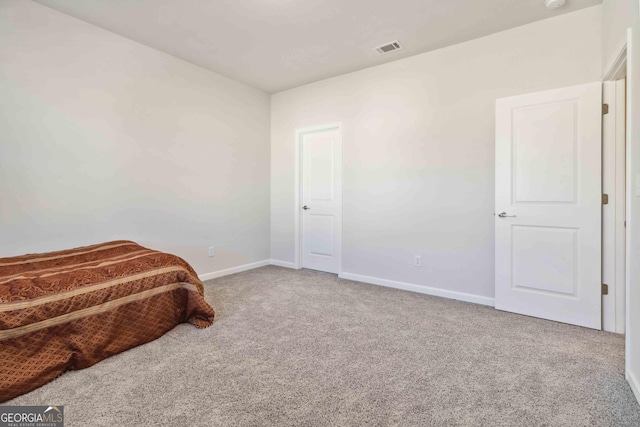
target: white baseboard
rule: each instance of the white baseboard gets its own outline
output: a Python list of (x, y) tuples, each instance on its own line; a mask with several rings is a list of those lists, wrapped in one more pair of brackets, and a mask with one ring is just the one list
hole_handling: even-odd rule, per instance
[(278, 260), (273, 259), (269, 261), (271, 265), (283, 267), (293, 269), (297, 269), (296, 265), (294, 263), (290, 262), (289, 262)]
[(626, 378), (638, 402), (640, 403), (640, 383), (633, 374), (629, 371), (627, 371), (626, 376)]
[(378, 278), (343, 272), (339, 274), (340, 278), (388, 287), (415, 292), (441, 297), (479, 304), (493, 307), (495, 304), (494, 298), (485, 297), (476, 295), (447, 290), (421, 285), (407, 283)]
[(256, 262), (242, 265), (214, 272), (197, 275), (201, 281), (209, 280), (233, 274), (257, 268), (269, 265), (271, 264), (271, 260), (265, 260)]

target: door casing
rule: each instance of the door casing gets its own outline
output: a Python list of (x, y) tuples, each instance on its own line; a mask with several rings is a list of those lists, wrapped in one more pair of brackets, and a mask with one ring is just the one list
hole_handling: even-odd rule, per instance
[(602, 277), (603, 283), (608, 285), (609, 294), (602, 297), (602, 308), (603, 330), (621, 334), (625, 333), (626, 265), (626, 231), (624, 223), (626, 219), (626, 156), (625, 105), (625, 81), (617, 79), (603, 82), (603, 102), (609, 105), (609, 113), (603, 116), (603, 192), (609, 195), (609, 203), (603, 206), (603, 212), (602, 235), (603, 239), (602, 266)]

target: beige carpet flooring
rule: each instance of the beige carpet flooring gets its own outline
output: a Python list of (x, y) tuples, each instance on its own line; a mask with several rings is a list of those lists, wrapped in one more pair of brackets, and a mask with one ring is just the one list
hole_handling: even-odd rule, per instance
[(640, 426), (640, 408), (624, 378), (624, 341), (622, 336), (501, 312), (488, 307), (338, 279), (332, 275), (310, 271), (296, 271), (270, 266), (206, 282), (207, 299), (218, 311), (213, 327), (201, 330), (184, 323), (156, 341), (120, 354), (82, 371), (69, 372), (44, 387), (6, 403), (16, 405), (65, 405), (66, 426), (423, 426)]

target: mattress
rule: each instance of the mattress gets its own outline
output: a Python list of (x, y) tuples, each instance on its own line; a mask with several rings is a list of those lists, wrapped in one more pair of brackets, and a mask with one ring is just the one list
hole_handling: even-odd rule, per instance
[(177, 256), (145, 248), (131, 241), (115, 241), (69, 250), (0, 259), (0, 402), (6, 401), (43, 385), (67, 371), (86, 368), (110, 356), (156, 339), (182, 322), (188, 322), (200, 328), (212, 325), (215, 310), (205, 301), (203, 285), (190, 265)]

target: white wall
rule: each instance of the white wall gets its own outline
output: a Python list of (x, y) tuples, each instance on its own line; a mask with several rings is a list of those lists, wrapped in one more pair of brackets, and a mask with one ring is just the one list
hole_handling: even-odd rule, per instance
[(629, 14), (631, 18), (631, 42), (628, 48), (627, 76), (628, 96), (627, 125), (628, 129), (627, 138), (628, 164), (630, 180), (629, 184), (631, 196), (628, 204), (629, 208), (628, 217), (628, 245), (629, 253), (627, 306), (628, 320), (626, 332), (627, 336), (627, 377), (639, 401), (640, 399), (640, 265), (638, 261), (640, 257), (640, 189), (636, 188), (640, 182), (640, 6), (638, 0), (629, 0)]
[[(270, 106), (269, 95), (27, 0), (0, 0), (0, 256), (58, 249), (116, 239), (129, 239), (183, 256), (202, 274), (269, 258), (269, 148)], [(207, 246), (216, 245), (216, 256), (207, 258)]]
[[(491, 298), (494, 294), (494, 105), (497, 98), (547, 89), (598, 81), (601, 74), (601, 7), (597, 6), (454, 46), (272, 95), (271, 195), (271, 258), (287, 262), (294, 261), (294, 133), (296, 129), (327, 123), (343, 122), (344, 127), (344, 203), (343, 272), (472, 294)], [(422, 254), (424, 267), (412, 267), (414, 254)]]
[(626, 44), (627, 34), (627, 29), (632, 25), (632, 4), (637, 2), (637, 0), (603, 0), (602, 5), (602, 12), (603, 24), (602, 29), (603, 75), (610, 69), (616, 58)]
[(628, 258), (630, 262), (629, 269), (627, 304), (627, 311), (629, 315), (627, 327), (627, 369), (627, 375), (638, 400), (640, 401), (640, 265), (638, 261), (640, 257), (640, 201), (638, 185), (640, 181), (640, 16), (637, 6), (634, 11), (635, 15), (632, 31), (632, 52), (629, 52), (628, 71), (629, 110), (628, 121), (629, 127), (627, 145), (629, 152), (630, 183), (632, 196), (629, 204), (630, 210), (628, 214), (629, 222), (628, 236), (629, 240), (628, 248), (629, 252)]

